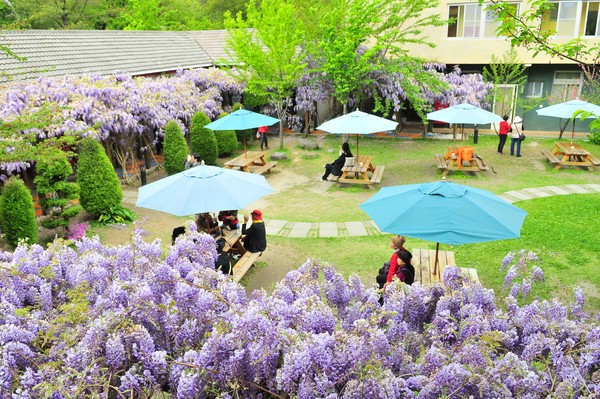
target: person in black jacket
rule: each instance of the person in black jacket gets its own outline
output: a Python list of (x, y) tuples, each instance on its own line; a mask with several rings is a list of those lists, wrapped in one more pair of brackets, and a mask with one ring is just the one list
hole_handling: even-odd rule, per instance
[(242, 235), (245, 235), (244, 240), (244, 248), (248, 251), (254, 253), (263, 252), (266, 248), (267, 244), (266, 239), (266, 232), (262, 217), (262, 212), (259, 210), (253, 210), (251, 213), (252, 219), (252, 223), (250, 227), (246, 229), (246, 225), (249, 219), (248, 215), (244, 215), (244, 222), (242, 226)]
[(215, 269), (218, 270), (227, 275), (231, 275), (231, 263), (228, 254), (224, 250), (227, 241), (223, 238), (219, 238), (216, 242), (218, 257), (215, 263)]
[(329, 175), (332, 174), (335, 176), (342, 176), (342, 169), (345, 163), (347, 157), (353, 157), (353, 156), (350, 150), (349, 144), (346, 142), (342, 144), (340, 152), (340, 156), (334, 161), (325, 165), (325, 172), (323, 176), (322, 175), (322, 180), (326, 181)]

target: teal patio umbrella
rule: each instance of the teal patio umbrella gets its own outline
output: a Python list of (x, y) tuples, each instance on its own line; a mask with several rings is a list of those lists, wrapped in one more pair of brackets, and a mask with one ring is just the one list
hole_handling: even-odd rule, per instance
[(431, 183), (403, 185), (383, 188), (360, 206), (372, 219), (382, 231), (436, 242), (435, 275), (437, 270), (439, 243), (455, 245), (518, 238), (525, 217), (527, 213), (488, 191), (443, 181)]
[[(244, 109), (240, 109), (204, 126), (205, 127), (212, 130), (243, 130), (257, 128), (263, 126), (271, 126), (279, 122), (279, 119)], [(246, 153), (246, 147), (245, 134), (243, 137), (244, 153)]]
[(177, 216), (183, 216), (206, 212), (215, 212), (225, 210), (236, 210), (241, 209), (273, 191), (263, 175), (249, 173), (202, 164), (146, 185), (139, 188), (136, 206), (161, 211)]
[(358, 139), (359, 135), (369, 134), (386, 131), (394, 130), (398, 124), (398, 122), (390, 120), (374, 115), (357, 110), (352, 112), (335, 118), (325, 122), (316, 128), (333, 134), (357, 134), (357, 148), (356, 155), (359, 156), (359, 144)]
[(454, 124), (461, 124), (461, 140), (464, 135), (464, 124), (474, 124), (474, 125), (495, 123), (502, 121), (502, 118), (498, 115), (468, 103), (463, 103), (451, 107), (428, 113), (426, 118), (429, 120), (439, 121)]
[[(536, 113), (541, 116), (548, 116), (563, 119), (567, 119), (567, 123), (560, 129), (562, 134), (568, 123), (568, 119), (572, 119), (574, 112), (581, 110), (593, 113), (594, 115), (587, 116), (590, 118), (600, 117), (600, 106), (581, 100), (575, 99), (536, 110)], [(572, 120), (572, 128), (571, 143), (573, 142), (575, 125), (575, 119)]]

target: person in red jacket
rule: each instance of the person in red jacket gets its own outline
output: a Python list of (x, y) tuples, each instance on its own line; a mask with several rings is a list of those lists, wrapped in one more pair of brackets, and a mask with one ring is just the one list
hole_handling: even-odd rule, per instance
[(499, 142), (498, 146), (497, 151), (498, 154), (503, 155), (503, 148), (506, 142), (508, 133), (512, 131), (511, 126), (508, 122), (509, 118), (507, 114), (502, 117), (503, 121), (499, 123), (499, 133), (498, 131), (499, 138)]
[[(406, 251), (404, 244), (406, 240), (403, 236), (396, 235), (391, 238), (390, 246), (394, 251), (391, 258), (389, 262), (386, 262), (380, 270), (376, 280), (380, 289), (383, 289), (385, 284), (388, 282), (388, 276), (390, 276), (389, 282), (398, 269), (398, 255), (400, 251)], [(394, 272), (390, 275), (393, 268)]]

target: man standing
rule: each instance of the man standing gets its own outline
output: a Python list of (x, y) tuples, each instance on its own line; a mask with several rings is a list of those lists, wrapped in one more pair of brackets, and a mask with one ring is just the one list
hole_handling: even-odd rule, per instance
[(252, 219), (252, 223), (250, 227), (246, 229), (246, 225), (249, 219), (248, 215), (244, 215), (244, 223), (242, 226), (242, 235), (245, 235), (244, 242), (244, 248), (248, 251), (254, 253), (263, 252), (266, 248), (267, 244), (266, 239), (266, 232), (262, 217), (262, 212), (259, 210), (253, 210), (251, 213)]

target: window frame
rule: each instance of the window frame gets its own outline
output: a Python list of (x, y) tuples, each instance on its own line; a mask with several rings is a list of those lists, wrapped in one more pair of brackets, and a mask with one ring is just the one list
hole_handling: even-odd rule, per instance
[[(581, 94), (584, 78), (582, 71), (564, 70), (558, 70), (554, 72), (551, 91), (551, 96), (555, 97), (559, 97), (559, 94), (555, 89), (555, 86), (560, 86), (558, 85), (566, 86), (564, 91), (561, 96), (562, 100), (559, 98), (557, 99), (563, 101), (568, 101), (572, 99), (578, 98)], [(579, 78), (577, 79), (573, 79), (557, 78), (557, 74), (562, 74), (560, 73), (574, 74), (578, 74)], [(571, 98), (567, 95), (569, 91), (568, 88), (576, 85), (578, 88), (576, 95)]]
[[(525, 90), (525, 97), (528, 98), (539, 98), (543, 97), (544, 83), (543, 79), (538, 81), (536, 80), (531, 80), (533, 81), (528, 81)], [(529, 94), (530, 90), (529, 89), (530, 87), (534, 87), (533, 88), (531, 95)], [(536, 89), (539, 84), (539, 91), (537, 90)]]
[[(493, 20), (489, 21), (488, 15), (494, 11), (487, 8), (492, 4), (488, 2), (481, 4), (478, 3), (463, 3), (447, 4), (447, 12), (448, 18), (455, 18), (456, 21), (447, 25), (446, 36), (447, 39), (497, 39), (501, 36), (496, 35), (496, 29), (500, 24)], [(476, 7), (478, 17), (476, 20), (471, 19), (466, 21), (467, 7)], [(464, 35), (466, 29), (471, 28), (471, 25), (466, 25), (466, 22), (472, 22), (476, 21), (478, 24), (474, 30), (478, 33), (469, 37)], [(520, 12), (521, 2), (517, 1), (510, 1), (506, 3), (514, 6), (518, 15)], [(493, 25), (493, 34), (488, 36), (487, 33), (491, 25)], [(458, 10), (455, 14), (451, 13), (453, 6)]]

